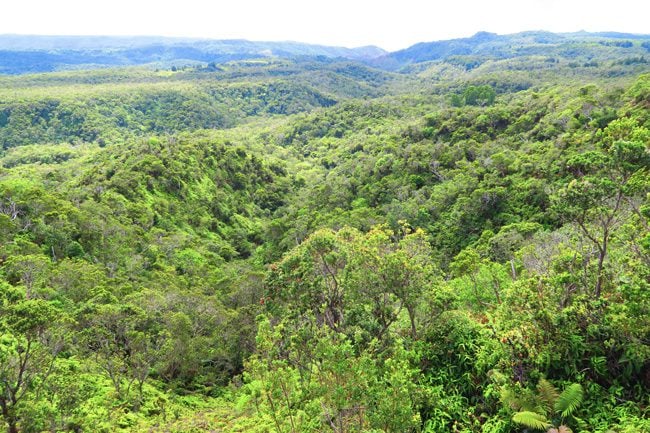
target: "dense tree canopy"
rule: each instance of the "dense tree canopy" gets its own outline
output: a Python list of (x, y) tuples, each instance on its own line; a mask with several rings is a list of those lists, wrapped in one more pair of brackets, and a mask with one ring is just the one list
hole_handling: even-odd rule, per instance
[[(541, 33), (524, 37), (526, 47), (441, 56), (394, 73), (347, 61), (312, 58), (252, 60), (160, 71), (137, 69), (70, 72), (0, 79), (0, 425), (10, 433), (152, 431), (362, 432), (650, 432), (650, 76), (644, 63), (629, 60), (626, 53), (645, 49), (635, 39), (630, 46), (581, 42), (544, 51)], [(493, 38), (477, 34), (483, 45)]]

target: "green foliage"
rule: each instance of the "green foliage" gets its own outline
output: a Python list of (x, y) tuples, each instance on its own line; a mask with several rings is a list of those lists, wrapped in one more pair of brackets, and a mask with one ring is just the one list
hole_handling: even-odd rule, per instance
[(551, 424), (548, 421), (543, 415), (538, 414), (534, 412), (526, 411), (516, 413), (513, 417), (513, 421), (519, 424), (521, 424), (529, 428), (537, 430), (545, 430), (549, 428)]
[(554, 409), (564, 417), (571, 415), (580, 405), (583, 399), (583, 390), (581, 384), (572, 384), (566, 388), (558, 397), (555, 403)]
[(455, 107), (462, 107), (466, 105), (471, 106), (489, 106), (494, 104), (496, 96), (496, 92), (491, 86), (487, 85), (477, 86), (472, 85), (465, 88), (460, 94), (456, 93), (451, 95), (450, 104)]
[[(537, 386), (537, 393), (533, 395), (525, 394), (518, 397), (511, 390), (506, 388), (502, 389), (502, 401), (511, 407), (521, 409), (513, 415), (512, 420), (516, 423), (537, 430), (546, 430), (550, 432), (571, 432), (570, 428), (564, 425), (564, 420), (573, 414), (581, 404), (583, 400), (583, 390), (582, 385), (575, 383), (568, 386), (560, 393), (548, 380), (541, 378)], [(546, 417), (551, 417), (554, 421), (549, 421)]]
[(488, 86), (469, 86), (464, 90), (462, 95), (464, 99), (464, 103), (467, 105), (476, 106), (488, 106), (494, 104), (496, 93), (492, 87)]
[(72, 431), (443, 432), (516, 432), (524, 428), (552, 431), (647, 431), (650, 312), (650, 218), (648, 80), (640, 62), (625, 62), (643, 47), (569, 41), (554, 43), (553, 35), (534, 33), (518, 36), (527, 49), (516, 55), (494, 35), (477, 35), (477, 42), (491, 39), (495, 51), (443, 59), (392, 74), (350, 62), (311, 59), (246, 61), (157, 72), (138, 70), (74, 72), (0, 79), (0, 141), (0, 315), (0, 422), (10, 432)]

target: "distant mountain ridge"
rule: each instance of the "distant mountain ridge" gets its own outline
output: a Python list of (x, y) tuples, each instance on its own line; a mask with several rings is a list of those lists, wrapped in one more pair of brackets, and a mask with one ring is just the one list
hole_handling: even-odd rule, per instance
[(488, 59), (500, 59), (534, 55), (557, 56), (567, 58), (574, 56), (576, 44), (580, 45), (580, 54), (584, 57), (599, 57), (605, 50), (609, 57), (621, 57), (627, 54), (640, 56), (650, 51), (650, 35), (644, 35), (613, 32), (597, 32), (553, 33), (545, 31), (529, 31), (514, 34), (502, 35), (481, 31), (470, 37), (419, 43), (405, 49), (390, 53), (376, 46), (352, 48), (327, 46), (288, 41), (282, 42), (251, 41), (238, 39), (224, 40), (146, 36), (62, 36), (0, 35), (0, 74), (15, 74), (48, 72), (57, 70), (154, 64), (166, 67), (191, 63), (224, 63), (230, 61), (269, 57), (291, 58), (304, 56), (313, 57), (339, 58), (363, 62), (375, 67), (391, 70), (398, 70), (408, 65), (463, 56), (475, 56), (475, 60), (468, 60), (467, 64), (477, 64)]
[(87, 66), (92, 67), (123, 66), (157, 63), (208, 62), (221, 63), (229, 61), (273, 56), (285, 58), (300, 56), (321, 56), (331, 58), (342, 58), (352, 60), (364, 60), (384, 55), (388, 52), (374, 46), (352, 48), (325, 46), (288, 41), (284, 42), (262, 42), (243, 40), (219, 40), (146, 36), (42, 36), (20, 35), (0, 35), (0, 73), (11, 74), (35, 72), (43, 72)]
[[(612, 46), (622, 48), (636, 48), (640, 54), (650, 51), (650, 35), (645, 35), (611, 32), (603, 32), (591, 33), (582, 31), (573, 33), (555, 33), (544, 31), (527, 31), (519, 33), (503, 35), (486, 32), (479, 32), (470, 37), (447, 40), (419, 43), (405, 49), (396, 51), (371, 60), (372, 65), (389, 69), (398, 69), (409, 64), (446, 59), (452, 56), (479, 56), (499, 59), (529, 55), (557, 55), (561, 57), (571, 57), (575, 44), (580, 44), (584, 55), (589, 56), (602, 47)], [(594, 42), (601, 42), (594, 47)]]

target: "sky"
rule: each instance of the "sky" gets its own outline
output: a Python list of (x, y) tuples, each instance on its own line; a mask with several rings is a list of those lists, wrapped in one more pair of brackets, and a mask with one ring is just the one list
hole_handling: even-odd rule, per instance
[(588, 31), (614, 31), (634, 33), (650, 33), (650, 0), (437, 0), (326, 0), (109, 0), (2, 0), (2, 10), (0, 14), (0, 34), (91, 35), (145, 35), (276, 41), (292, 41), (352, 47), (374, 44), (390, 51), (408, 47), (414, 43), (470, 36), (478, 31), (487, 31), (504, 34), (528, 30), (545, 30), (557, 32)]

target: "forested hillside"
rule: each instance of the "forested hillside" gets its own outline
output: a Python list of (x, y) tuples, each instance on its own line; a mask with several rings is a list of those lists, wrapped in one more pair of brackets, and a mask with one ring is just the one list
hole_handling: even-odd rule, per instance
[(534, 32), (504, 37), (483, 33), (467, 39), (425, 44), (365, 61), (312, 56), (241, 59), (220, 63), (215, 58), (183, 67), (135, 67), (0, 77), (0, 426), (9, 433), (68, 432), (548, 432), (633, 433), (650, 431), (650, 67), (648, 37), (619, 34), (552, 34)]
[(335, 47), (294, 42), (258, 42), (243, 40), (219, 40), (188, 38), (178, 38), (147, 36), (131, 37), (121, 36), (47, 36), (0, 34), (0, 74), (17, 74), (47, 72), (76, 69), (103, 68), (121, 66), (151, 64), (161, 67), (175, 67), (200, 64), (219, 64), (237, 60), (254, 59), (262, 57), (276, 57), (321, 56), (327, 58), (337, 58), (361, 60), (374, 58), (386, 54), (384, 50), (373, 46), (354, 48)]

